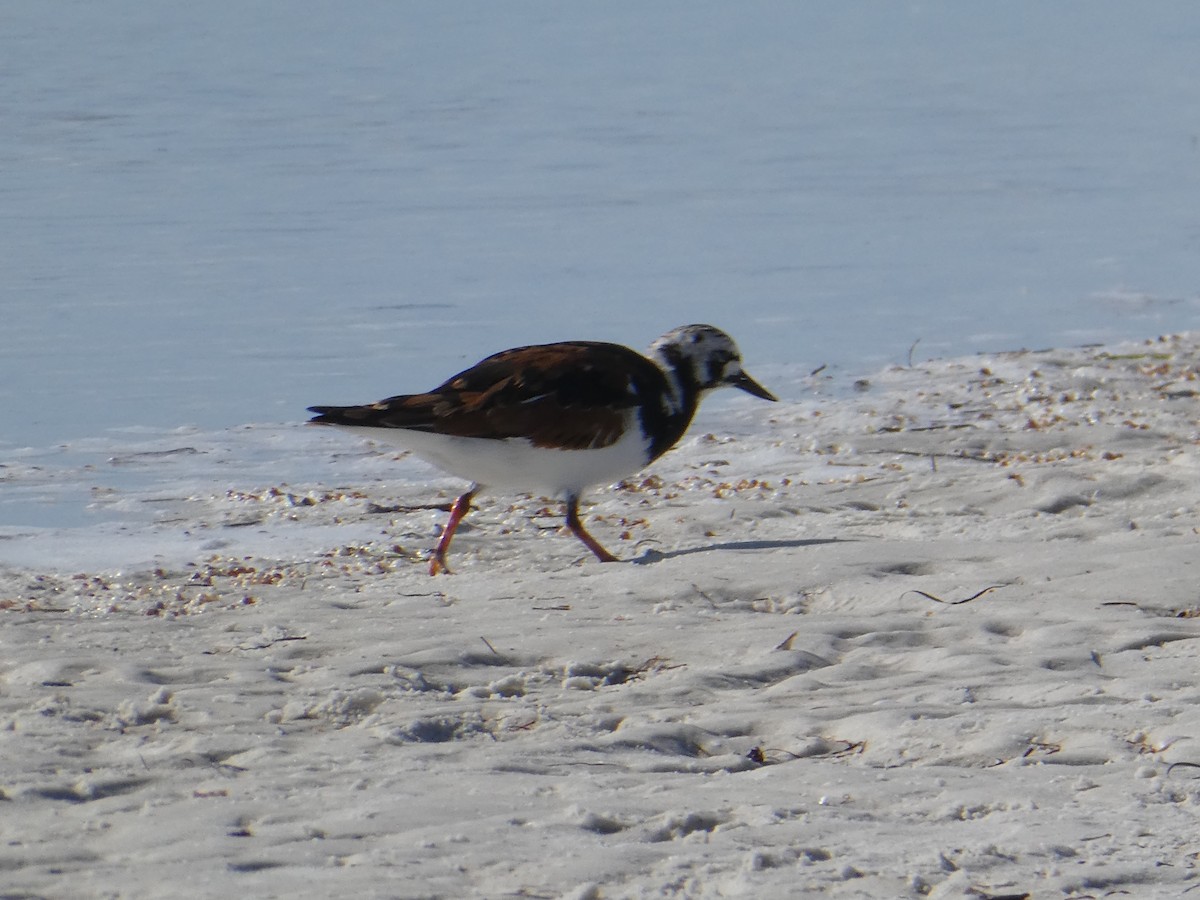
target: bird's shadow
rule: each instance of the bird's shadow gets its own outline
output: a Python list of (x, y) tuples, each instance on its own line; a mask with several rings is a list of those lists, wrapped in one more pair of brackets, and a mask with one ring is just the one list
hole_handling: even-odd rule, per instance
[(648, 549), (640, 556), (629, 561), (635, 565), (646, 565), (693, 554), (717, 551), (744, 551), (788, 549), (853, 541), (843, 538), (818, 539), (744, 541), (719, 543), (667, 551)]

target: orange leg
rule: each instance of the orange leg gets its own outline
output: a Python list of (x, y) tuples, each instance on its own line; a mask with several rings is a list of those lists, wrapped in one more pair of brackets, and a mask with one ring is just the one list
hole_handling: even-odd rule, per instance
[(473, 485), (469, 490), (458, 498), (452, 506), (449, 518), (436, 548), (434, 556), (430, 563), (429, 574), (434, 575), (441, 573), (451, 574), (446, 560), (446, 556), (453, 536), (460, 522), (470, 509), (472, 500), (478, 490), (478, 486)]
[(603, 562), (614, 562), (618, 560), (587, 532), (579, 518), (578, 511), (578, 497), (573, 495), (567, 498), (566, 523), (569, 530)]

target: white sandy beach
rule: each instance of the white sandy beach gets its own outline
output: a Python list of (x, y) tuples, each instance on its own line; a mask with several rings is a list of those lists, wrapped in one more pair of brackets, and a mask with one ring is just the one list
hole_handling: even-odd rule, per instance
[[(424, 562), (445, 513), (459, 483), (344, 436), (294, 425), (155, 447), (225, 460), (224, 488), (99, 498), (153, 509), (143, 523), (75, 529), (9, 529), (0, 539), (0, 897), (748, 897), (1179, 897), (1200, 885), (1200, 687), (1200, 513), (1200, 333), (1101, 348), (990, 354), (887, 369), (843, 394), (821, 391), (821, 375), (798, 377), (779, 405), (729, 401), (699, 423), (679, 447), (624, 487), (591, 493), (587, 527), (628, 563), (601, 565), (559, 527), (560, 505), (522, 498), (485, 498), (454, 542), (455, 575), (430, 579)], [(319, 481), (281, 484), (267, 464), (238, 464), (244, 440), (309, 456)], [(16, 463), (3, 471), (11, 490), (48, 475)]]

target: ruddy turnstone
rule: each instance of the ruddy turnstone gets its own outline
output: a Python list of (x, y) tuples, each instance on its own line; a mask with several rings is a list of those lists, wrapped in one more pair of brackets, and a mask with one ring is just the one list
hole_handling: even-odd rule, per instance
[(532, 492), (566, 499), (566, 527), (603, 562), (617, 560), (585, 529), (578, 516), (580, 493), (587, 487), (613, 482), (638, 471), (670, 449), (683, 436), (703, 396), (712, 389), (729, 385), (769, 401), (777, 398), (743, 371), (739, 351), (730, 336), (709, 325), (687, 325), (666, 333), (652, 344), (647, 355), (613, 343), (578, 341), (521, 347), (494, 354), (427, 393), (397, 396), (362, 406), (314, 406), (312, 423), (336, 426), (378, 441), (396, 444), (449, 473), (471, 482), (471, 487), (455, 501), (430, 565), (430, 575), (450, 571), (445, 558), (456, 529), (479, 492), (491, 488)]

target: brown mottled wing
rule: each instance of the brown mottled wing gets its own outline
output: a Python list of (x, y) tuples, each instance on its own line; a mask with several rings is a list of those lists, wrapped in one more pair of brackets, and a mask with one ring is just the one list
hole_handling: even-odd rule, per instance
[(663, 387), (663, 373), (645, 357), (621, 345), (592, 342), (572, 342), (518, 348), (497, 353), (453, 377), (429, 393), (392, 397), (372, 405), (353, 407), (312, 407), (319, 414), (313, 422), (364, 427), (412, 429), (459, 436), (494, 439), (525, 437), (537, 446), (576, 449), (595, 449), (611, 445), (620, 438), (628, 412), (646, 390)]

